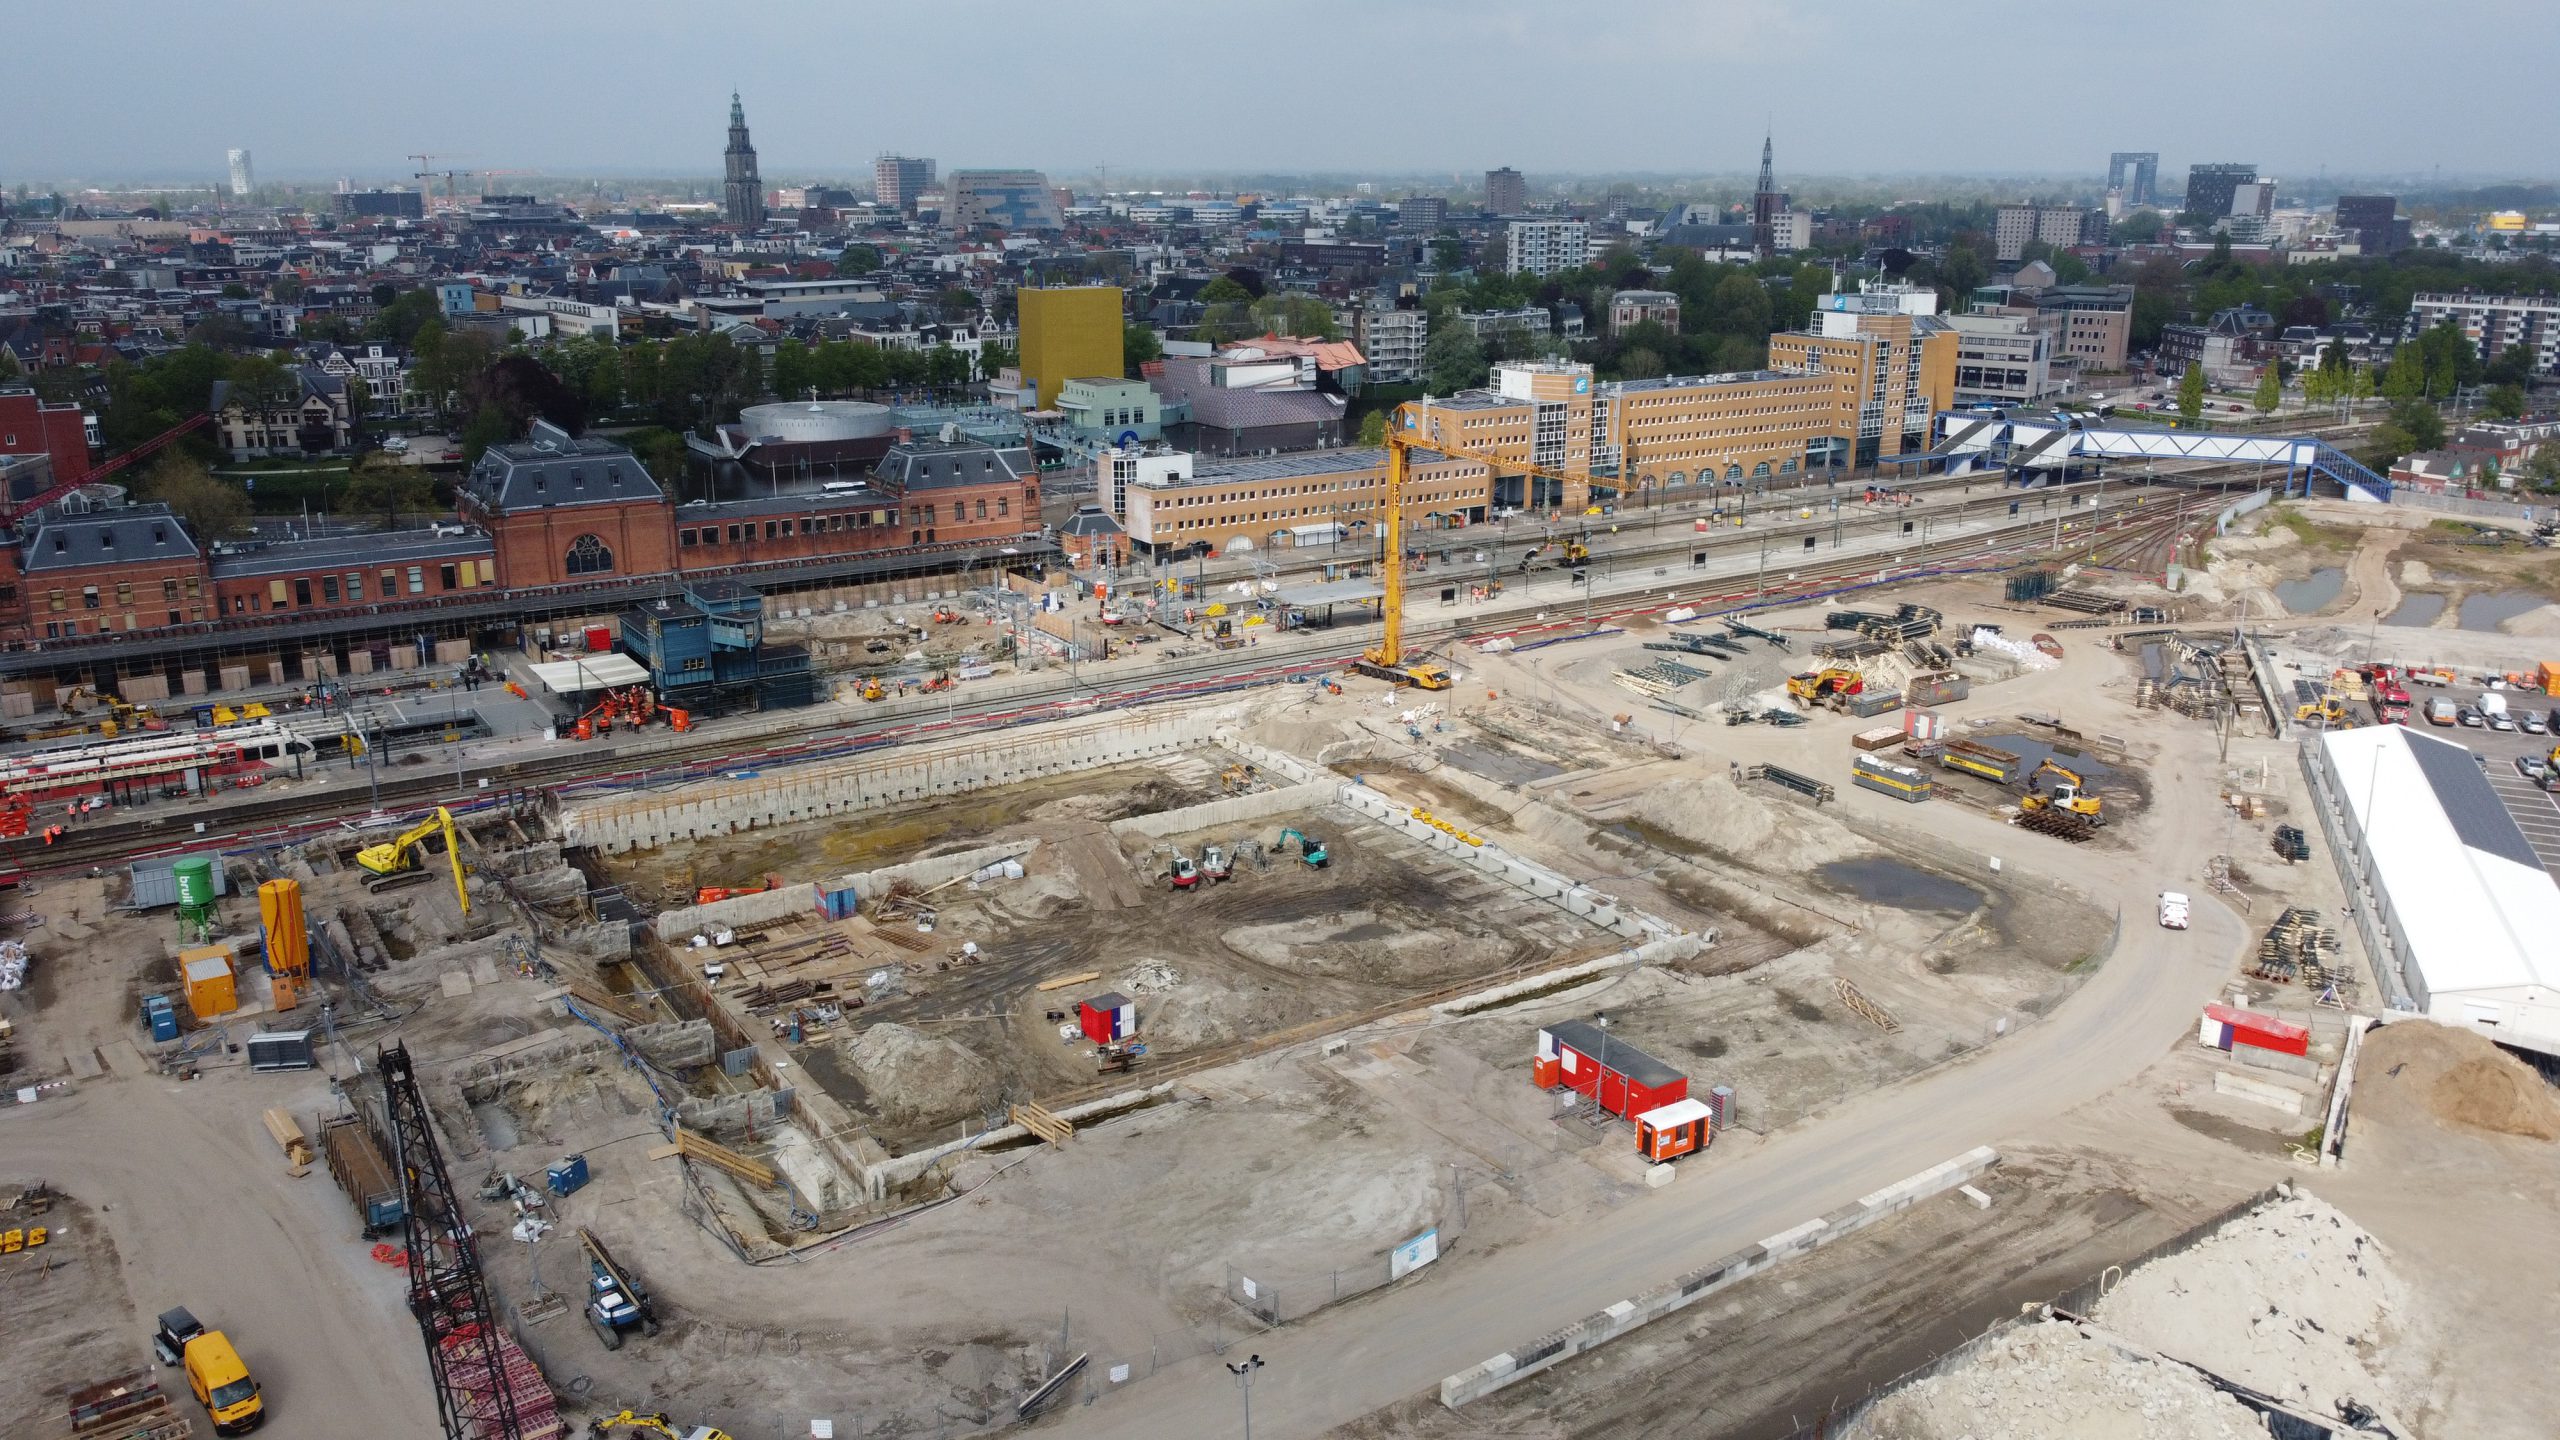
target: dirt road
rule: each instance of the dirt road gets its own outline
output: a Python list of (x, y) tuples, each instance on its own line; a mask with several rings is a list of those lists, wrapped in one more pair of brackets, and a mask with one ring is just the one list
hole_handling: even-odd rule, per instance
[[(1936, 806), (1930, 824), (1950, 839), (2001, 856), (2122, 907), (2123, 935), (2111, 960), (2049, 1018), (1923, 1080), (1874, 1093), (1685, 1173), (1673, 1188), (1577, 1229), (1441, 1272), (1261, 1337), (1254, 1345), (1267, 1363), (1254, 1381), (1257, 1429), (1270, 1436), (1311, 1436), (1434, 1384), (1451, 1373), (1970, 1148), (2032, 1135), (2067, 1111), (2130, 1079), (2187, 1033), (2249, 939), (2243, 921), (2218, 903), (2201, 901), (2191, 931), (2166, 933), (2151, 923), (2156, 890), (2195, 874), (2198, 836), (2214, 833), (2214, 778), (2192, 736), (2180, 736), (2152, 776), (2155, 800), (2141, 827), (2137, 855), (2044, 845), (1987, 817)], [(1235, 1423), (1234, 1383), (1208, 1358), (1181, 1365), (1057, 1422), (1063, 1434), (1191, 1438)]]
[[(0, 1108), (0, 1185), (42, 1178), (92, 1207), (113, 1237), (131, 1304), (131, 1364), (148, 1365), (148, 1317), (180, 1304), (230, 1336), (265, 1388), (271, 1419), (261, 1433), (277, 1440), (334, 1440), (352, 1433), (424, 1437), (438, 1428), (420, 1337), (403, 1304), (405, 1271), (375, 1262), (358, 1235), (353, 1210), (322, 1169), (292, 1180), (258, 1116), (264, 1107), (284, 1104), (308, 1121), (327, 1093), (320, 1075), (255, 1075), (230, 1069), (187, 1083), (139, 1073), (112, 1074), (35, 1104)], [(63, 1376), (66, 1387), (105, 1377)]]

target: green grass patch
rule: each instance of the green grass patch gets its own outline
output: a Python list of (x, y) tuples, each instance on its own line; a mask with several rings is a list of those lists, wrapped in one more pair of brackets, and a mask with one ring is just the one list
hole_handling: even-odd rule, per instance
[(2338, 550), (2354, 549), (2360, 542), (2360, 532), (2346, 528), (2324, 525), (2311, 520), (2292, 509), (2279, 507), (2271, 512), (2271, 524), (2294, 534), (2307, 548)]

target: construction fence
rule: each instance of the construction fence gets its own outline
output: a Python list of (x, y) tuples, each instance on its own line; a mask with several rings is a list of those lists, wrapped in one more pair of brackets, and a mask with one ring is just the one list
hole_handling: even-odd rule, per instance
[(1302, 1319), (1340, 1302), (1402, 1280), (1452, 1252), (1466, 1231), (1464, 1197), (1460, 1190), (1444, 1208), (1441, 1218), (1415, 1235), (1359, 1261), (1319, 1273), (1277, 1274), (1227, 1264), (1223, 1294), (1244, 1316), (1264, 1330)]

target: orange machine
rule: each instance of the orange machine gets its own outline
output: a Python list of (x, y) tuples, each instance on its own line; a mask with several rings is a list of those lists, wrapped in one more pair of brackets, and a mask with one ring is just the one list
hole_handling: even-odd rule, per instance
[(636, 731), (661, 718), (674, 730), (681, 732), (691, 729), (690, 712), (682, 708), (665, 705), (645, 686), (635, 685), (624, 689), (604, 691), (596, 705), (574, 723), (572, 734), (578, 741), (611, 734), (617, 725)]
[(267, 967), (273, 979), (275, 1009), (287, 1012), (297, 1007), (300, 995), (309, 983), (310, 960), (307, 924), (298, 881), (283, 877), (261, 884), (258, 893)]
[(697, 889), (694, 904), (707, 905), (731, 898), (762, 893), (781, 888), (784, 882), (779, 874), (769, 872), (761, 883), (742, 886), (704, 886)]
[(1711, 1140), (1711, 1112), (1704, 1102), (1685, 1098), (1635, 1116), (1638, 1151), (1647, 1161), (1660, 1164), (1706, 1148)]

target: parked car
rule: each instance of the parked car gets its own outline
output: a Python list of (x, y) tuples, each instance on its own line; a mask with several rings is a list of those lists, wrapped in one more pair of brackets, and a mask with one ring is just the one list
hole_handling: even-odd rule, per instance
[(2548, 728), (2543, 715), (2528, 711), (2517, 714), (2516, 723), (2524, 733), (2538, 735), (2548, 734)]
[(2182, 930), (2189, 928), (2190, 903), (2188, 896), (2180, 892), (2161, 892), (2159, 896), (2159, 923), (2164, 928)]
[(2512, 733), (2518, 728), (2516, 722), (2504, 711), (2490, 713), (2486, 718), (2489, 729)]
[(396, 435), (383, 440), (381, 448), (386, 452), (395, 454), (404, 453), (409, 449), (409, 442), (405, 437)]
[(2540, 782), (2550, 773), (2548, 765), (2543, 758), (2528, 754), (2516, 757), (2514, 764), (2520, 775), (2531, 781)]
[(2461, 726), (2471, 728), (2481, 728), (2485, 723), (2482, 714), (2474, 707), (2466, 705), (2457, 709), (2457, 720)]

